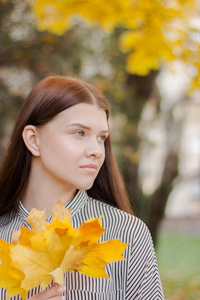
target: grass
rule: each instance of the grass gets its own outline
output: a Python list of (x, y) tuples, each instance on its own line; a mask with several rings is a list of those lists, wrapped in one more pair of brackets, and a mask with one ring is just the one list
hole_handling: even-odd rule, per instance
[(200, 236), (193, 235), (189, 235), (177, 233), (162, 233), (159, 238), (158, 245), (156, 250), (158, 265), (159, 270), (166, 300), (200, 300)]

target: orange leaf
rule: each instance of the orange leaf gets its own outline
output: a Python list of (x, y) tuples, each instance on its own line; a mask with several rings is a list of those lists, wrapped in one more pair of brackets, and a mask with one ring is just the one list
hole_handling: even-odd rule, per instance
[(79, 232), (84, 238), (84, 240), (90, 240), (94, 243), (97, 243), (99, 239), (106, 229), (102, 228), (101, 223), (101, 218), (95, 219), (96, 218), (91, 218), (91, 219), (82, 224), (80, 228), (79, 227)]
[(34, 234), (35, 233), (31, 231), (27, 228), (23, 226), (21, 226), (21, 230), (19, 231), (14, 231), (13, 234), (13, 244), (17, 244), (18, 243), (25, 246), (30, 246), (30, 236), (31, 238)]

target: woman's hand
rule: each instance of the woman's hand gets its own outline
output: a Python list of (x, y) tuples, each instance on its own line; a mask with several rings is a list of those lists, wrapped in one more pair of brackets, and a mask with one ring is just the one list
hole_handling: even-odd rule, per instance
[(62, 293), (63, 291), (61, 286), (55, 286), (51, 288), (36, 295), (28, 299), (31, 300), (66, 300), (64, 296), (62, 296)]

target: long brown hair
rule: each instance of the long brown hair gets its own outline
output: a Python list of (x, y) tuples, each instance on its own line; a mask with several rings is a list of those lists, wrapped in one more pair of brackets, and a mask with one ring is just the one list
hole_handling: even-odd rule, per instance
[[(27, 187), (31, 165), (32, 155), (26, 147), (22, 138), (22, 133), (25, 126), (28, 125), (40, 126), (45, 124), (62, 111), (74, 105), (85, 102), (97, 105), (106, 112), (107, 118), (109, 117), (109, 110), (108, 105), (104, 97), (98, 89), (92, 85), (83, 81), (75, 77), (49, 76), (38, 83), (30, 92), (22, 106), (12, 133), (8, 149), (0, 171), (0, 216), (10, 212), (16, 214), (19, 206), (19, 202), (22, 198)], [(110, 137), (105, 142), (105, 160), (98, 174), (92, 187), (88, 192), (89, 196), (119, 208), (127, 212), (132, 213), (131, 208), (126, 195), (125, 188), (114, 159)]]

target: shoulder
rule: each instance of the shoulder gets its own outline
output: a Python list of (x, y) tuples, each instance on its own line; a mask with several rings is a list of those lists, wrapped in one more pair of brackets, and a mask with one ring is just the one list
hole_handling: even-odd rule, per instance
[(0, 239), (4, 239), (5, 241), (12, 242), (12, 238), (13, 230), (19, 230), (20, 228), (20, 221), (17, 215), (15, 216), (11, 216), (13, 215), (9, 213), (2, 216), (0, 216)]
[(88, 201), (86, 202), (85, 211), (90, 212), (90, 217), (88, 214), (88, 219), (92, 217), (101, 217), (103, 227), (108, 229), (106, 231), (108, 235), (112, 234), (112, 238), (119, 238), (125, 242), (132, 242), (137, 240), (141, 241), (146, 238), (151, 239), (149, 231), (145, 223), (141, 220), (135, 216), (127, 213), (117, 208), (92, 198), (88, 196)]

